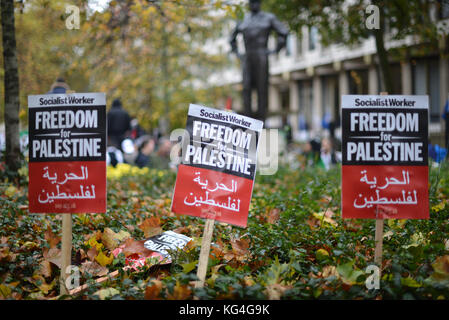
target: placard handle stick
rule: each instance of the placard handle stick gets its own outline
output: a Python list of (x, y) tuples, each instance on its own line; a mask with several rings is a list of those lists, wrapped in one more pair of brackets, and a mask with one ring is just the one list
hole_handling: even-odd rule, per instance
[(197, 272), (197, 276), (199, 279), (195, 284), (195, 288), (202, 288), (204, 285), (207, 269), (211, 243), (213, 232), (215, 219), (207, 219), (205, 225), (201, 247), (199, 260)]
[[(382, 258), (383, 238), (383, 234), (384, 220), (382, 219), (378, 219), (378, 208), (376, 205), (376, 214), (375, 235), (375, 252), (374, 261), (376, 265), (380, 268), (380, 271), (382, 268)], [(380, 95), (388, 95), (388, 92), (381, 92)]]
[(66, 286), (66, 281), (67, 277), (66, 270), (67, 272), (67, 267), (71, 265), (71, 260), (72, 238), (72, 214), (62, 214), (62, 235), (61, 258), (61, 265), (60, 288), (60, 294), (63, 295), (69, 294), (68, 288)]
[(374, 261), (375, 259), (375, 264), (379, 266), (379, 268), (382, 268), (382, 257), (383, 237), (383, 231), (384, 223), (383, 219), (376, 219), (375, 232), (375, 256)]

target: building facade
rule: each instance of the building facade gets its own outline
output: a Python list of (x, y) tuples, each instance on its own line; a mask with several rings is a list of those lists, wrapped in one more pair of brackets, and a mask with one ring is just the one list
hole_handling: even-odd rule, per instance
[[(266, 122), (266, 128), (281, 128), (287, 124), (291, 126), (294, 140), (304, 140), (312, 137), (334, 135), (337, 139), (341, 139), (340, 116), (341, 96), (347, 94), (377, 94), (384, 91), (377, 60), (375, 40), (370, 38), (353, 47), (337, 44), (326, 47), (321, 45), (316, 29), (304, 27), (301, 39), (291, 33), (288, 38), (286, 50), (270, 57), (269, 116)], [(391, 94), (418, 95), (428, 95), (430, 100), (429, 113), (429, 124), (430, 142), (442, 146), (444, 142), (444, 122), (441, 116), (446, 102), (449, 97), (449, 58), (443, 57), (438, 53), (422, 56), (412, 56), (406, 59), (389, 61), (394, 80), (394, 90)], [(211, 81), (217, 85), (231, 85), (236, 92), (241, 92), (241, 71), (237, 68), (224, 71)], [(412, 48), (417, 45), (412, 37), (399, 41), (386, 41), (387, 49), (401, 47)], [(240, 97), (233, 100), (232, 109), (238, 112), (243, 110)], [(252, 101), (256, 105), (256, 96)], [(269, 43), (273, 48), (275, 43)]]

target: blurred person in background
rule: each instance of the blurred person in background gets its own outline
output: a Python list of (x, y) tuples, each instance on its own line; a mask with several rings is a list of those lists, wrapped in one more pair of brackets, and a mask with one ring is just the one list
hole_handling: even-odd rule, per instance
[(54, 83), (52, 85), (49, 92), (46, 94), (60, 94), (71, 93), (70, 88), (63, 78), (62, 77), (58, 77)]
[(319, 166), (325, 169), (326, 170), (328, 170), (333, 166), (339, 162), (338, 156), (334, 150), (332, 140), (329, 138), (324, 138), (321, 142), (321, 148)]
[(307, 167), (312, 167), (316, 165), (320, 159), (320, 153), (321, 145), (320, 141), (316, 139), (314, 139), (307, 141), (302, 147), (302, 151), (305, 158), (306, 163), (305, 163)]
[(111, 108), (107, 114), (107, 124), (108, 138), (113, 146), (120, 149), (122, 141), (125, 139), (126, 135), (131, 129), (131, 119), (127, 111), (123, 109), (120, 99), (115, 99), (112, 104)]
[(152, 166), (152, 158), (151, 156), (154, 151), (155, 147), (155, 140), (151, 137), (147, 135), (141, 137), (141, 141), (137, 142), (136, 144), (138, 149), (137, 154), (137, 156), (134, 161), (134, 164), (140, 168), (142, 168), (146, 166)]
[(133, 117), (130, 123), (131, 130), (130, 134), (130, 138), (134, 140), (144, 135), (145, 135), (145, 130), (143, 130), (140, 126), (138, 121), (136, 117)]
[(172, 144), (172, 143), (169, 139), (165, 137), (161, 137), (158, 142), (157, 146), (156, 151), (151, 157), (150, 161), (151, 163), (151, 167), (158, 169), (169, 169), (171, 168), (170, 161), (170, 155)]

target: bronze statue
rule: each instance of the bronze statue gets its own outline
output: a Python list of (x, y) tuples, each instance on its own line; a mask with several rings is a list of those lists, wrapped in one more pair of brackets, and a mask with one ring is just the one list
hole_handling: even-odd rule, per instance
[[(268, 81), (269, 73), (268, 56), (273, 53), (278, 53), (286, 44), (286, 40), (288, 33), (288, 29), (278, 20), (274, 14), (261, 11), (261, 0), (249, 0), (250, 13), (246, 15), (243, 21), (239, 22), (232, 34), (230, 41), (232, 51), (239, 57), (242, 62), (243, 80), (243, 97), (244, 111), (246, 115), (255, 118), (265, 121), (268, 109)], [(270, 34), (273, 30), (278, 34), (276, 50), (268, 50), (268, 39)], [(236, 38), (239, 33), (243, 35), (246, 53), (245, 55), (241, 55), (238, 51)], [(258, 98), (258, 107), (256, 113), (253, 114), (251, 107), (251, 97), (252, 89), (256, 89)]]

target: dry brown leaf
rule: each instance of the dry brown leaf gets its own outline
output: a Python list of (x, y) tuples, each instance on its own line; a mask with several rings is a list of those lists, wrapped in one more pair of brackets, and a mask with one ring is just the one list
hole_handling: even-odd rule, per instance
[(87, 241), (91, 239), (92, 238), (93, 238), (97, 241), (99, 241), (101, 238), (102, 234), (100, 230), (98, 230), (90, 234), (84, 236), (85, 241)]
[(323, 269), (322, 273), (322, 277), (325, 278), (332, 276), (339, 277), (339, 274), (335, 266), (325, 266)]
[(280, 218), (280, 209), (276, 208), (269, 210), (267, 221), (268, 223), (273, 224), (277, 222)]
[(269, 300), (280, 300), (285, 291), (292, 288), (292, 286), (288, 285), (282, 285), (277, 283), (275, 284), (267, 285), (265, 292), (268, 297)]
[(145, 240), (138, 241), (131, 238), (129, 238), (124, 242), (123, 252), (125, 256), (126, 257), (127, 257), (133, 254), (137, 254), (142, 255), (146, 257), (152, 253), (153, 251), (150, 250), (144, 247)]
[(52, 269), (50, 261), (46, 260), (42, 260), (44, 261), (41, 261), (40, 266), (38, 273), (39, 274), (40, 274), (47, 278), (50, 278), (52, 273)]
[(109, 228), (105, 228), (103, 233), (101, 237), (101, 240), (105, 247), (110, 250), (112, 251), (113, 250), (117, 247), (119, 243), (116, 240), (116, 234), (113, 230)]
[(7, 247), (0, 247), (0, 261), (5, 261), (10, 262), (14, 261), (17, 255), (17, 254), (10, 252), (9, 248)]
[(189, 231), (188, 227), (184, 226), (183, 227), (179, 227), (173, 230), (174, 232), (182, 234), (188, 234), (189, 232)]
[(146, 287), (145, 292), (145, 297), (144, 295), (145, 300), (160, 300), (161, 298), (159, 297), (160, 291), (161, 291), (163, 286), (162, 281), (158, 280), (152, 280), (152, 285)]
[(231, 244), (234, 254), (238, 256), (244, 256), (244, 255), (248, 254), (249, 242), (249, 240), (245, 239), (239, 239), (237, 240), (231, 240)]
[(52, 248), (56, 248), (57, 244), (61, 241), (61, 237), (55, 235), (52, 231), (50, 226), (49, 225), (46, 232), (45, 230), (44, 236), (46, 241), (49, 243), (51, 249)]
[(94, 261), (96, 256), (98, 255), (98, 252), (96, 248), (94, 247), (93, 247), (89, 249), (87, 253), (87, 256), (90, 261)]
[(178, 282), (173, 289), (173, 294), (167, 294), (167, 299), (170, 300), (185, 300), (189, 298), (192, 292), (190, 288), (186, 285), (180, 285)]
[(93, 276), (100, 276), (98, 277), (104, 276), (108, 274), (108, 268), (102, 266), (96, 262), (91, 261), (87, 261), (83, 263), (82, 262), (80, 270), (83, 275), (86, 271), (87, 272)]
[(52, 248), (48, 250), (48, 248), (45, 248), (43, 254), (44, 259), (54, 264), (60, 268), (61, 268), (61, 250), (57, 248)]
[(149, 238), (157, 235), (163, 232), (162, 228), (160, 226), (161, 223), (159, 218), (154, 216), (144, 220), (138, 227), (143, 231), (146, 238)]

